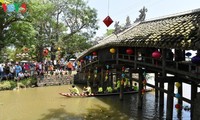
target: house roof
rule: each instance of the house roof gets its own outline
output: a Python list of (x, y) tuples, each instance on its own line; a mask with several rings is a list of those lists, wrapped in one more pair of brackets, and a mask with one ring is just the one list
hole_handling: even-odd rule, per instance
[(98, 44), (85, 51), (84, 54), (100, 49), (108, 47), (122, 46), (135, 47), (145, 47), (166, 48), (173, 48), (178, 49), (193, 50), (200, 49), (200, 9), (196, 9), (189, 11), (180, 13), (162, 17), (145, 21), (139, 23), (135, 23), (128, 29), (118, 34), (117, 35), (113, 34), (105, 38)]

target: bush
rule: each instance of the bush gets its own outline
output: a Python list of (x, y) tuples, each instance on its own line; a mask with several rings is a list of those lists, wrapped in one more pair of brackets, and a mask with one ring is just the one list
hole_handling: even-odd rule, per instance
[(14, 81), (9, 81), (11, 85), (11, 88), (9, 89), (13, 89), (17, 87), (17, 83)]
[(37, 83), (37, 79), (33, 77), (31, 77), (21, 80), (21, 83), (27, 87), (31, 87), (32, 85), (36, 85)]
[(0, 83), (0, 90), (10, 90), (11, 89), (11, 85), (9, 81), (2, 81), (4, 82)]

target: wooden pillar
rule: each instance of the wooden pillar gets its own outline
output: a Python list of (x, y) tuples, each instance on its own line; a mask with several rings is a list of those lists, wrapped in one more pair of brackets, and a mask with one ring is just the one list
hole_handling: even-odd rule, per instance
[(111, 72), (110, 75), (110, 87), (111, 85), (113, 89), (113, 71), (109, 71)]
[[(159, 99), (159, 104), (160, 106), (164, 106), (164, 92), (160, 91), (159, 92), (159, 96), (160, 94)], [(159, 87), (163, 89), (164, 89), (164, 82), (160, 81), (160, 86)]]
[(190, 117), (191, 115), (191, 120), (192, 120), (194, 108), (194, 101), (196, 97), (197, 93), (197, 84), (194, 82), (192, 82), (191, 85), (191, 101), (192, 101), (191, 106), (191, 110), (190, 113), (191, 111)]
[[(183, 96), (183, 89), (182, 91), (183, 87), (182, 85), (183, 85), (181, 81), (179, 81), (180, 85), (180, 87), (178, 89), (178, 94), (181, 96)], [(182, 112), (183, 111), (179, 110), (178, 111), (177, 117), (180, 118), (182, 117)], [(183, 103), (182, 100), (178, 99), (178, 105), (179, 103), (182, 107)]]
[(158, 99), (158, 89), (157, 90), (156, 87), (157, 89), (158, 87), (158, 73), (156, 71), (155, 76), (154, 82), (155, 80), (155, 86), (156, 88), (155, 87), (155, 94), (156, 102)]
[[(162, 77), (166, 77), (166, 69), (165, 71), (166, 65), (166, 49), (162, 49), (162, 75), (161, 73)], [(159, 105), (162, 106), (164, 105), (164, 92), (160, 91), (160, 98)], [(164, 83), (161, 79), (160, 84), (160, 88), (164, 89)]]
[(183, 50), (175, 49), (175, 61), (185, 61), (185, 51)]
[(138, 68), (137, 67), (136, 65), (138, 65), (136, 63), (137, 59), (137, 55), (138, 55), (136, 47), (134, 49), (134, 69)]
[(126, 74), (125, 71), (125, 67), (123, 66), (120, 72), (121, 74), (121, 78), (120, 82), (121, 80), (120, 85), (120, 100), (123, 100), (124, 92), (124, 85), (125, 79), (122, 75), (122, 74)]
[(123, 80), (124, 82), (123, 78), (120, 83), (120, 100), (123, 100), (124, 95), (124, 91), (123, 93), (124, 89), (124, 84)]
[(129, 79), (130, 85), (131, 91), (133, 86), (132, 83), (132, 71), (133, 70), (129, 69)]
[(115, 58), (117, 66), (119, 63), (119, 48), (116, 48), (116, 57)]
[(102, 66), (101, 70), (101, 74), (100, 77), (101, 75), (100, 83), (101, 87), (103, 87), (104, 75), (104, 70)]
[(175, 82), (171, 81), (168, 83), (168, 87), (167, 100), (167, 107), (166, 120), (172, 120), (173, 116), (173, 107), (174, 99), (173, 98), (175, 97), (171, 96), (174, 94), (174, 83)]
[(143, 73), (141, 68), (140, 67), (139, 76), (139, 84), (138, 97), (138, 108), (141, 109), (142, 109), (143, 103), (143, 96), (142, 92), (143, 86), (143, 80), (144, 78)]

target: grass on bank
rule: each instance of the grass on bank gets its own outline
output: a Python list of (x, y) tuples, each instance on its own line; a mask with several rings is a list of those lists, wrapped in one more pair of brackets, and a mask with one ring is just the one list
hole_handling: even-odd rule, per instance
[(0, 82), (0, 91), (5, 90), (12, 90), (18, 87), (30, 87), (38, 85), (37, 84), (37, 79), (33, 77), (29, 77), (29, 78), (24, 79), (17, 82), (18, 81), (12, 80), (7, 80)]

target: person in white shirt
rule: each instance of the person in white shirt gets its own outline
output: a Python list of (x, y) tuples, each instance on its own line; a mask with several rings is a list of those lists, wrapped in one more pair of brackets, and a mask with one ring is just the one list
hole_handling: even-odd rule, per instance
[(19, 79), (23, 79), (24, 77), (24, 75), (22, 71), (21, 72), (20, 71), (18, 75)]

